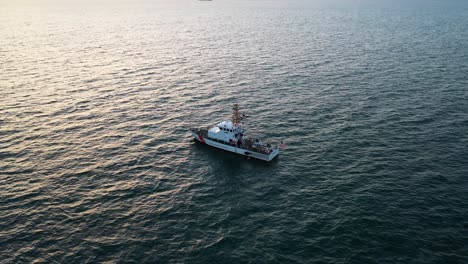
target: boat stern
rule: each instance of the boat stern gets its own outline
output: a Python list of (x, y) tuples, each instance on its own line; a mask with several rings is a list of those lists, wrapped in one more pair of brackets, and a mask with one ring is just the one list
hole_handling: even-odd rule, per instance
[(279, 150), (280, 149), (276, 148), (268, 155), (268, 161), (270, 161), (275, 158), (275, 157), (279, 155)]

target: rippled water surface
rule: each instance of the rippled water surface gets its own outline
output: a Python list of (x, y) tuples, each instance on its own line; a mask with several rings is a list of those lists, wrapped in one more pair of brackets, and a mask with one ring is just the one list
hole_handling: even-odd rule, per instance
[[(219, 1), (175, 1), (106, 2), (50, 1), (23, 2), (0, 1), (0, 263), (92, 263), (96, 262), (211, 263), (468, 263), (468, 2), (455, 0), (443, 1)], [(238, 102), (248, 116), (245, 125), (249, 133), (288, 144), (277, 159), (267, 164), (210, 148), (191, 141), (189, 127), (206, 126), (229, 117), (232, 103)]]

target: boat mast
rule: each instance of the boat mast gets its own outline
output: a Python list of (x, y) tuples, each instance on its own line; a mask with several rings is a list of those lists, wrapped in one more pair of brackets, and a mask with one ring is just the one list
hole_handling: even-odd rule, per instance
[(240, 124), (241, 119), (239, 111), (239, 107), (237, 103), (235, 105), (234, 103), (233, 112), (232, 121), (235, 126), (239, 124)]

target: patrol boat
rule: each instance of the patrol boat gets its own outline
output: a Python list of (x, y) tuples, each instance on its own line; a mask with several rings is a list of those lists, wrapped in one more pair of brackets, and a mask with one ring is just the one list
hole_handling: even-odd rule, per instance
[(234, 104), (233, 111), (232, 120), (230, 121), (225, 120), (219, 123), (215, 126), (207, 129), (201, 128), (190, 128), (190, 131), (195, 140), (207, 145), (242, 155), (266, 161), (270, 161), (276, 157), (279, 153), (279, 147), (270, 143), (248, 137), (244, 133), (241, 122), (245, 115), (240, 115), (238, 104)]

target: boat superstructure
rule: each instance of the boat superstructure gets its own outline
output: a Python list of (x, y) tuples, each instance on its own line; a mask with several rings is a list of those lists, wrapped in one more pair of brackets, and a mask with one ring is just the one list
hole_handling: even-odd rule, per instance
[(203, 128), (191, 128), (190, 131), (195, 140), (208, 145), (221, 149), (246, 156), (262, 160), (269, 161), (276, 157), (279, 153), (279, 147), (276, 145), (246, 136), (241, 122), (245, 115), (240, 115), (238, 104), (234, 104), (233, 111), (232, 120), (229, 121), (225, 120), (210, 128), (205, 129)]

